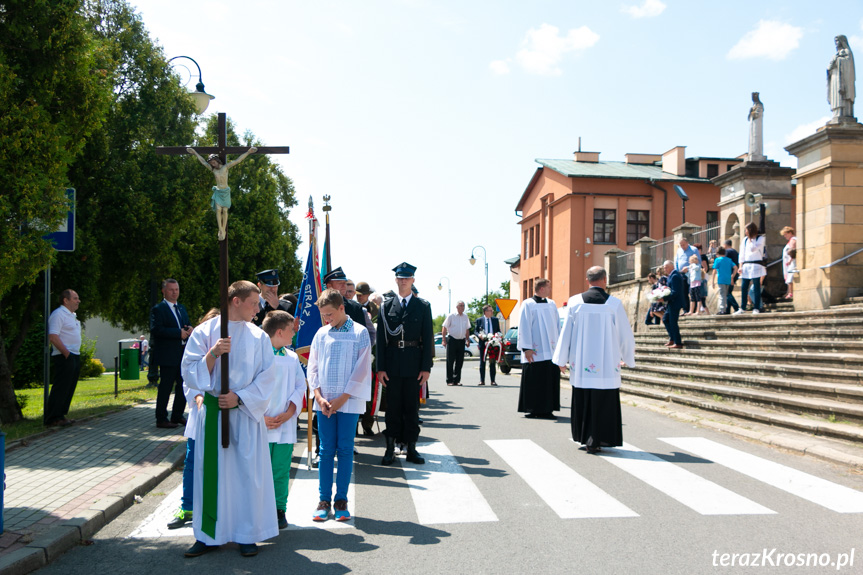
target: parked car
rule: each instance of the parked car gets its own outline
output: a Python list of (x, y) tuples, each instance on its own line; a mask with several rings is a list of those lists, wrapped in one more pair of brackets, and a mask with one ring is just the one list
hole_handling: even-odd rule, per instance
[[(435, 357), (446, 358), (446, 349), (442, 343), (442, 335), (439, 333), (435, 335)], [(478, 344), (472, 339), (471, 339), (465, 351), (465, 357), (473, 357), (474, 355), (479, 356)]]
[(520, 368), (521, 366), (520, 358), (521, 352), (517, 349), (518, 331), (518, 327), (511, 327), (506, 333), (503, 338), (503, 355), (499, 363), (499, 367), (502, 373), (508, 374), (513, 367)]

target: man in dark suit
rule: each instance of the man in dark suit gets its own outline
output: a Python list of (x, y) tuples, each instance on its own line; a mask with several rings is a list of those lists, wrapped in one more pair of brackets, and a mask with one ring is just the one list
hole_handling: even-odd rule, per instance
[(395, 459), (394, 449), (396, 440), (407, 442), (407, 461), (417, 464), (425, 462), (415, 449), (419, 434), (419, 406), (420, 390), (428, 381), (434, 358), (434, 338), (430, 304), (412, 292), (415, 267), (404, 262), (394, 268), (398, 290), (394, 297), (385, 300), (378, 316), (377, 337), (377, 368), (378, 378), (387, 389), (386, 429), (386, 451), (381, 465), (391, 465)]
[(480, 369), (480, 386), (485, 385), (485, 381), (486, 363), (488, 363), (490, 378), (490, 383), (493, 387), (497, 385), (495, 381), (496, 371), (495, 360), (487, 360), (486, 355), (486, 342), (481, 336), (481, 334), (487, 334), (491, 335), (500, 332), (499, 320), (495, 317), (492, 317), (493, 309), (490, 305), (486, 305), (482, 308), (483, 312), (483, 316), (476, 319), (474, 333), (479, 339)]
[(663, 318), (669, 337), (669, 342), (665, 345), (671, 349), (682, 349), (683, 345), (678, 323), (679, 314), (686, 304), (685, 295), (685, 286), (682, 274), (676, 269), (674, 263), (667, 260), (664, 264), (664, 270), (668, 277), (667, 284), (672, 293), (668, 297), (666, 313)]
[[(182, 387), (181, 364), (185, 343), (192, 331), (186, 308), (177, 302), (179, 295), (179, 285), (176, 279), (167, 279), (162, 282), (163, 301), (152, 308), (150, 313), (151, 357), (159, 366), (161, 376), (157, 394), (156, 415), (157, 428), (175, 428), (186, 423), (184, 414), (186, 402)], [(174, 397), (170, 421), (168, 417), (167, 405), (173, 389)]]
[(271, 269), (260, 272), (256, 274), (258, 281), (257, 285), (261, 292), (259, 295), (259, 311), (253, 320), (254, 324), (260, 327), (267, 314), (271, 311), (278, 310), (285, 311), (293, 315), (295, 314), (295, 309), (292, 309), (288, 301), (280, 299), (278, 295), (278, 288), (280, 284), (278, 269)]

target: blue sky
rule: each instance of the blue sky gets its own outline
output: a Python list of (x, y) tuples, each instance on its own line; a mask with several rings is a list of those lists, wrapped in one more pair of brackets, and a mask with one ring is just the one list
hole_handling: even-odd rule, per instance
[[(168, 56), (188, 55), (200, 62), (207, 91), (216, 96), (207, 113), (226, 112), (241, 130), (252, 130), (266, 145), (291, 145), (291, 155), (275, 158), (294, 181), (300, 203), (290, 216), (306, 236), (305, 209), (310, 194), (320, 215), (323, 194), (332, 196), (333, 259), (356, 281), (367, 281), (380, 292), (395, 287), (391, 268), (403, 260), (418, 266), (416, 285), (437, 314), (447, 312), (447, 289), (436, 290), (441, 276), (450, 278), (453, 301), (481, 296), (486, 289), (481, 257), (473, 268), (468, 261), (473, 246), (482, 245), (488, 252), (490, 289), (510, 278), (503, 260), (519, 254), (519, 233), (514, 208), (537, 166), (534, 158), (570, 158), (582, 137), (582, 149), (601, 152), (600, 160), (622, 160), (626, 152), (661, 153), (677, 145), (687, 146), (687, 156), (735, 157), (746, 152), (751, 91), (759, 91), (765, 107), (764, 134), (766, 155), (788, 167), (797, 165), (782, 149), (827, 121), (826, 67), (834, 52), (833, 36), (847, 34), (860, 62), (863, 57), (863, 5), (858, 1), (796, 1), (554, 0), (523, 2), (395, 0), (297, 2), (293, 0), (189, 3), (163, 0), (131, 0)], [(855, 114), (863, 117), (861, 97)], [(297, 254), (305, 260), (305, 242)]]

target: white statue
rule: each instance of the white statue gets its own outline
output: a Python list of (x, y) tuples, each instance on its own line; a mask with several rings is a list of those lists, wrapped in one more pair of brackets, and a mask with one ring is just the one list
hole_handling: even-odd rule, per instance
[(228, 184), (228, 170), (242, 161), (250, 154), (257, 152), (257, 147), (252, 147), (236, 159), (224, 165), (217, 154), (211, 154), (206, 161), (193, 147), (187, 147), (187, 152), (196, 156), (203, 165), (213, 172), (217, 185), (212, 187), (213, 195), (211, 199), (211, 206), (216, 213), (218, 228), (218, 237), (220, 241), (226, 239), (226, 230), (228, 211), (231, 206), (231, 190)]
[(832, 123), (839, 123), (842, 118), (853, 119), (853, 105), (855, 98), (855, 69), (853, 55), (847, 39), (843, 34), (835, 37), (837, 51), (827, 67), (827, 98), (833, 113)]
[(760, 100), (758, 92), (752, 92), (752, 98), (753, 104), (749, 112), (748, 118), (750, 123), (749, 140), (749, 148), (748, 161), (754, 162), (761, 161), (766, 161), (766, 157), (763, 153), (763, 121), (764, 107)]

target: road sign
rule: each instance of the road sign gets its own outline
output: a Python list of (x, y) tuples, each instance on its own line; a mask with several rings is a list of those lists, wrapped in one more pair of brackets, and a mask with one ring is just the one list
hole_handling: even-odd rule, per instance
[(511, 313), (514, 308), (519, 300), (499, 298), (494, 300), (496, 304), (500, 310), (505, 320), (508, 320)]
[(64, 252), (73, 252), (75, 248), (75, 220), (76, 192), (74, 188), (66, 188), (66, 195), (70, 203), (70, 207), (65, 220), (55, 232), (43, 236), (43, 238), (52, 243), (57, 251)]

